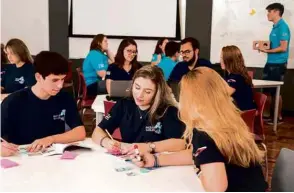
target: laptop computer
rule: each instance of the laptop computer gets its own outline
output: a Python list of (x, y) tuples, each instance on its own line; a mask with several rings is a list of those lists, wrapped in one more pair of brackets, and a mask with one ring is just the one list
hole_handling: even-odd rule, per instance
[(132, 82), (133, 81), (111, 81), (110, 86), (110, 91), (109, 96), (112, 97), (129, 97), (131, 93), (130, 94), (130, 90)]

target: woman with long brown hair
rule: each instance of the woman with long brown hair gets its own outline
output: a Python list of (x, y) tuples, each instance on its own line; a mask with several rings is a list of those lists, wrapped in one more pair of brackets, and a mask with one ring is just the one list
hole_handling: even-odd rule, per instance
[(9, 94), (27, 87), (34, 85), (36, 81), (35, 78), (35, 74), (33, 64), (33, 59), (26, 44), (21, 40), (19, 39), (12, 39), (7, 42), (7, 43), (5, 47), (5, 51), (8, 59), (11, 64), (7, 65), (5, 69), (5, 73), (2, 75), (1, 80), (1, 87), (2, 93), (6, 93), (5, 94), (1, 96), (2, 100)]
[(252, 80), (248, 73), (247, 69), (245, 65), (244, 59), (240, 50), (237, 46), (232, 45), (230, 46), (226, 46), (222, 48), (221, 59), (220, 64), (221, 62), (221, 67), (226, 73), (225, 79), (229, 86), (229, 91), (233, 98), (237, 107), (243, 111), (257, 108), (256, 107), (253, 97), (252, 84)]
[(170, 93), (162, 72), (161, 69), (156, 66), (147, 65), (143, 67), (136, 72), (133, 78), (131, 89), (131, 97), (123, 99), (117, 102), (106, 117), (100, 122), (93, 133), (92, 138), (96, 143), (108, 149), (112, 149), (115, 145), (114, 141), (107, 136), (106, 131), (112, 134), (116, 128), (120, 128), (120, 131), (122, 139), (120, 145), (122, 151), (126, 153), (132, 150), (133, 145), (136, 144), (141, 152), (160, 152), (164, 151), (168, 148), (177, 151), (184, 148), (185, 144), (181, 137), (183, 133), (184, 127), (183, 123), (178, 118), (178, 110)]

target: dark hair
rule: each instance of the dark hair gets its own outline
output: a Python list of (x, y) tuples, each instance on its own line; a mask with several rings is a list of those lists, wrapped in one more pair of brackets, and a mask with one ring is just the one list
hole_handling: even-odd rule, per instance
[(157, 42), (155, 49), (154, 54), (162, 54), (163, 52), (161, 48), (159, 47), (162, 46), (163, 42), (166, 40), (169, 40), (166, 38), (160, 38)]
[[(115, 64), (119, 66), (117, 67), (123, 68), (123, 67), (125, 61), (124, 54), (124, 50), (127, 46), (132, 45), (136, 46), (137, 51), (138, 53), (138, 50), (137, 45), (134, 39), (130, 38), (127, 38), (122, 40), (118, 48), (115, 58)], [(137, 60), (137, 55), (136, 55), (131, 63), (132, 64), (132, 68), (136, 70), (140, 67), (140, 65)]]
[(188, 37), (186, 38), (181, 41), (181, 45), (188, 43), (191, 43), (192, 47), (195, 52), (196, 49), (200, 49), (200, 44), (198, 40), (194, 38), (190, 37)]
[(174, 56), (178, 51), (179, 53), (180, 48), (180, 44), (176, 42), (172, 41), (171, 41), (167, 43), (165, 47), (165, 55), (169, 57), (170, 57)]
[(102, 42), (106, 36), (103, 34), (97, 34), (93, 39), (90, 46), (90, 51), (93, 50), (98, 50), (102, 52), (103, 52), (103, 51), (101, 46)]
[(33, 63), (33, 59), (30, 53), (28, 48), (24, 42), (22, 40), (18, 39), (12, 39), (8, 41), (5, 47), (5, 49), (10, 48), (14, 54), (16, 54), (22, 62), (29, 63)]
[(34, 62), (35, 72), (41, 74), (41, 75), (44, 79), (48, 76), (52, 74), (55, 75), (67, 75), (69, 71), (68, 65), (68, 61), (62, 56), (58, 53), (49, 51), (42, 51), (38, 54), (37, 54)]
[(269, 5), (266, 7), (266, 10), (271, 11), (271, 10), (275, 10), (279, 11), (279, 15), (282, 16), (284, 12), (284, 6), (280, 3), (273, 3)]
[(4, 46), (5, 48), (4, 44), (1, 43), (1, 64), (7, 64), (8, 62), (7, 56), (4, 50)]

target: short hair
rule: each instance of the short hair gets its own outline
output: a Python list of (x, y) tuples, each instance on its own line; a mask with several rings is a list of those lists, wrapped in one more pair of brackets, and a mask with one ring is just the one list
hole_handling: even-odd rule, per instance
[(50, 51), (41, 51), (40, 53), (36, 55), (34, 62), (35, 72), (41, 74), (41, 75), (44, 79), (48, 76), (52, 74), (55, 75), (67, 75), (69, 71), (69, 67), (68, 62), (65, 58), (58, 53)]
[(188, 43), (191, 43), (194, 51), (197, 49), (200, 49), (200, 44), (198, 40), (194, 38), (190, 37), (188, 37), (186, 38), (181, 41), (181, 45)]
[(269, 5), (266, 7), (266, 10), (271, 11), (271, 10), (275, 10), (279, 11), (279, 15), (282, 16), (284, 12), (284, 6), (280, 3), (273, 3)]
[(165, 55), (169, 57), (170, 57), (174, 56), (178, 51), (179, 53), (180, 48), (180, 44), (176, 42), (172, 41), (171, 41), (167, 43), (165, 47)]

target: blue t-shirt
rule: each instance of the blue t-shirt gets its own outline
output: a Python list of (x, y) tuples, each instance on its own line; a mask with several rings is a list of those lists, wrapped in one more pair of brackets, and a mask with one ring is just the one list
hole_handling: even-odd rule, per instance
[(231, 74), (226, 75), (225, 79), (229, 86), (235, 89), (235, 91), (232, 95), (232, 97), (237, 107), (242, 111), (254, 109), (256, 109), (256, 105), (254, 101), (252, 87), (246, 83), (244, 77), (239, 74), (235, 74), (231, 73)]
[[(160, 54), (154, 54), (153, 53), (151, 62), (157, 62), (158, 58), (158, 55)], [(159, 55), (161, 55), (161, 61), (165, 56), (165, 54), (163, 53)]]
[(107, 70), (109, 64), (108, 63), (108, 57), (104, 54), (101, 52), (97, 50), (91, 50), (88, 54), (83, 63), (83, 72), (87, 86), (97, 82), (101, 80), (101, 77), (98, 76), (96, 72), (99, 71)]
[(135, 73), (141, 66), (138, 62), (138, 67), (139, 68), (135, 69), (133, 64), (131, 68), (128, 72), (124, 70), (125, 69), (119, 67), (117, 64), (113, 64), (109, 66), (106, 73), (106, 78), (104, 79), (119, 80), (132, 80), (133, 77)]
[(286, 52), (272, 53), (268, 53), (267, 63), (277, 64), (282, 63), (280, 64), (287, 63), (289, 55), (289, 49), (291, 34), (290, 35), (290, 30), (287, 23), (282, 19), (280, 19), (275, 25), (274, 23), (272, 30), (270, 34), (270, 48), (273, 49), (274, 49), (280, 46), (280, 41), (288, 41), (287, 51)]
[(158, 65), (158, 67), (162, 69), (164, 74), (164, 77), (166, 81), (169, 79), (171, 73), (175, 66), (176, 66), (177, 62), (173, 61), (170, 57), (166, 57), (162, 59)]
[[(190, 70), (188, 65), (187, 62), (183, 61), (176, 64), (176, 65), (172, 71), (168, 81), (177, 82), (181, 81), (182, 77), (183, 76), (189, 72)], [(212, 65), (210, 61), (205, 59), (198, 59), (196, 64), (194, 68), (194, 69), (198, 67), (207, 67), (212, 68)]]

